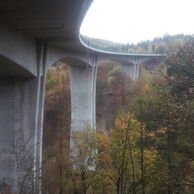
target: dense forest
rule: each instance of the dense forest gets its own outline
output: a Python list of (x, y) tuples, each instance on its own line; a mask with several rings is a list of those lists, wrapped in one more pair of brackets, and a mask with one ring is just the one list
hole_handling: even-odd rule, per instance
[[(136, 45), (119, 45), (117, 49), (121, 51), (132, 52), (146, 52), (167, 53), (168, 56), (165, 62), (157, 65), (149, 64), (141, 66), (140, 79), (134, 82), (128, 77), (122, 73), (120, 65), (112, 61), (108, 61), (98, 66), (97, 83), (97, 96), (96, 101), (97, 113), (97, 128), (96, 133), (93, 129), (87, 128), (80, 132), (75, 132), (71, 134), (71, 146), (69, 146), (70, 140), (70, 124), (71, 120), (69, 68), (66, 64), (59, 64), (50, 68), (47, 75), (46, 89), (43, 156), (43, 193), (48, 194), (159, 194), (194, 194), (194, 188), (194, 76), (194, 38), (189, 36), (178, 35), (174, 36), (167, 36), (149, 41), (140, 43)], [(107, 45), (107, 42), (97, 40), (98, 44), (102, 44)]]

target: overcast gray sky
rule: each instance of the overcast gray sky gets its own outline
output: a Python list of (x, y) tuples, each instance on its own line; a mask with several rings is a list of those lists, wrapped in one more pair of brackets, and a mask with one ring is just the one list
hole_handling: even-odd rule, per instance
[(146, 40), (151, 40), (156, 37), (160, 37), (166, 34), (170, 34), (170, 35), (182, 33), (187, 34), (194, 34), (194, 0), (94, 0), (83, 22), (80, 30), (81, 34), (86, 35), (92, 37), (110, 40), (115, 42), (126, 43), (135, 43)]

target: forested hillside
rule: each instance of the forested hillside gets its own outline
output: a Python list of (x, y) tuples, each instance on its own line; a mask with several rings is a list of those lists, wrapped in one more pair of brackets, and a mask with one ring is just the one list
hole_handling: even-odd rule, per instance
[[(71, 141), (75, 142), (69, 148), (70, 124), (70, 115), (71, 111), (70, 104), (69, 75), (69, 70), (67, 65), (58, 65), (51, 68), (48, 73), (47, 80), (45, 106), (43, 176), (43, 187), (45, 194), (146, 194), (194, 194), (194, 188), (194, 76), (194, 41), (193, 37), (179, 35), (174, 36), (167, 36), (135, 45), (128, 45), (125, 49), (129, 52), (148, 52), (167, 53), (168, 56), (165, 62), (156, 66), (152, 64), (147, 64), (141, 67), (140, 77), (138, 81), (133, 81), (121, 72), (120, 65), (110, 61), (99, 65), (97, 79), (97, 96), (96, 100), (97, 110), (97, 130), (96, 134), (92, 129), (87, 128), (81, 132), (76, 132), (71, 135)], [(94, 44), (98, 45), (102, 44), (109, 49), (106, 42), (99, 40)], [(114, 49), (123, 50), (125, 45), (119, 45), (118, 48), (114, 44)]]
[(83, 37), (84, 42), (90, 47), (93, 48), (106, 51), (115, 52), (134, 53), (160, 53), (158, 54), (167, 53), (171, 53), (177, 50), (178, 47), (183, 45), (183, 44), (185, 40), (190, 38), (192, 36), (182, 35), (184, 34), (173, 35), (175, 36), (166, 35), (161, 38), (155, 38), (151, 41), (143, 41), (136, 44), (128, 44), (130, 43), (125, 44), (117, 43), (105, 40), (91, 38), (84, 36)]

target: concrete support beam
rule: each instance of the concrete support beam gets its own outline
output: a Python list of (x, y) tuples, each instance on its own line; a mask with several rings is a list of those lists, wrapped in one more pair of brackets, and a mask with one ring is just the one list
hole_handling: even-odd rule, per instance
[(44, 106), (45, 86), (47, 67), (46, 69), (47, 53), (47, 46), (44, 44), (40, 42), (37, 46), (37, 78), (36, 97), (36, 101), (35, 112), (36, 110), (35, 119), (35, 126), (34, 137), (35, 135), (34, 142), (34, 165), (33, 169), (34, 173), (34, 189), (35, 189), (34, 193), (37, 194), (41, 194), (41, 178), (42, 158), (42, 147), (43, 127), (43, 120)]
[(44, 89), (45, 72), (44, 61), (45, 50), (42, 45), (38, 45), (37, 54), (37, 60), (36, 64), (38, 71), (38, 76), (33, 78), (19, 77), (9, 77), (0, 79), (0, 119), (0, 185), (8, 185), (12, 191), (19, 191), (22, 187), (26, 192), (33, 189), (36, 194), (40, 194), (40, 183), (39, 181), (42, 156), (42, 132)]
[(149, 55), (151, 56), (144, 54), (146, 55), (141, 54), (143, 55), (138, 54), (136, 55), (126, 55), (106, 54), (102, 54), (97, 56), (97, 62), (98, 64), (104, 62), (108, 60), (114, 61), (120, 64), (122, 72), (129, 76), (132, 80), (136, 80), (139, 78), (139, 74), (140, 66), (150, 61), (156, 61), (156, 64), (165, 59), (165, 56), (163, 55), (159, 56), (161, 55)]
[[(136, 56), (134, 57), (129, 57), (128, 59), (124, 59), (124, 58), (120, 61), (121, 65), (122, 72), (126, 74), (128, 76), (133, 80), (137, 80), (139, 77), (140, 66), (150, 61), (155, 60), (155, 62), (157, 58), (146, 56), (148, 57), (140, 57)], [(163, 60), (162, 56), (160, 60), (158, 58), (158, 62), (156, 64), (161, 60)]]
[[(7, 70), (12, 70), (14, 71), (16, 69), (17, 65), (29, 72), (27, 73), (32, 76), (36, 76), (37, 75), (36, 54), (36, 43), (35, 39), (30, 38), (19, 32), (9, 27), (4, 24), (0, 23), (0, 57), (7, 58), (13, 63), (9, 65), (8, 62), (4, 60), (0, 70), (0, 73), (5, 75), (8, 74)], [(8, 68), (8, 64), (10, 67), (11, 68)]]
[(126, 74), (128, 76), (133, 80), (137, 80), (139, 76), (139, 74), (140, 64), (127, 64), (125, 63), (121, 65), (122, 72)]
[(90, 127), (95, 129), (96, 125), (96, 107), (95, 109), (96, 103), (96, 79), (97, 67), (95, 66), (91, 66), (87, 65), (83, 67), (77, 66), (70, 66), (70, 74), (71, 96), (71, 109), (72, 111), (71, 116), (71, 120), (72, 124), (71, 126), (72, 130), (82, 130), (87, 127)]
[(31, 174), (34, 166), (34, 151), (35, 147), (34, 143), (35, 139), (35, 126), (36, 108), (37, 95), (36, 91), (37, 87), (37, 80), (36, 78), (28, 80), (12, 78), (8, 79), (0, 80), (0, 91), (2, 95), (0, 97), (0, 104), (1, 108), (0, 115), (0, 176), (0, 184), (7, 184), (13, 189), (11, 190), (17, 191), (22, 186), (22, 182), (25, 181), (25, 187), (31, 186), (26, 184), (32, 184), (33, 175)]

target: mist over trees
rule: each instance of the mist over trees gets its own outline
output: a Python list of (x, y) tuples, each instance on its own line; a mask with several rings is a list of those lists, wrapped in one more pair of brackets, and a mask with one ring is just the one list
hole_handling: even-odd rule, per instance
[(166, 36), (160, 39), (156, 39), (133, 46), (128, 45), (127, 52), (131, 52), (130, 48), (139, 51), (146, 52), (151, 50), (160, 53), (167, 53), (168, 56), (165, 62), (156, 66), (151, 63), (141, 67), (140, 77), (138, 81), (133, 81), (121, 72), (120, 65), (110, 61), (100, 64), (98, 68), (97, 85), (97, 131), (87, 128), (81, 132), (74, 132), (71, 136), (73, 142), (73, 146), (69, 147), (70, 137), (70, 116), (71, 112), (70, 103), (69, 76), (69, 70), (67, 65), (60, 65), (52, 67), (49, 71), (47, 77), (45, 107), (45, 111), (43, 163), (43, 193), (48, 194), (161, 194), (194, 194), (194, 188), (194, 70), (194, 38), (189, 36), (178, 35), (174, 36)]

